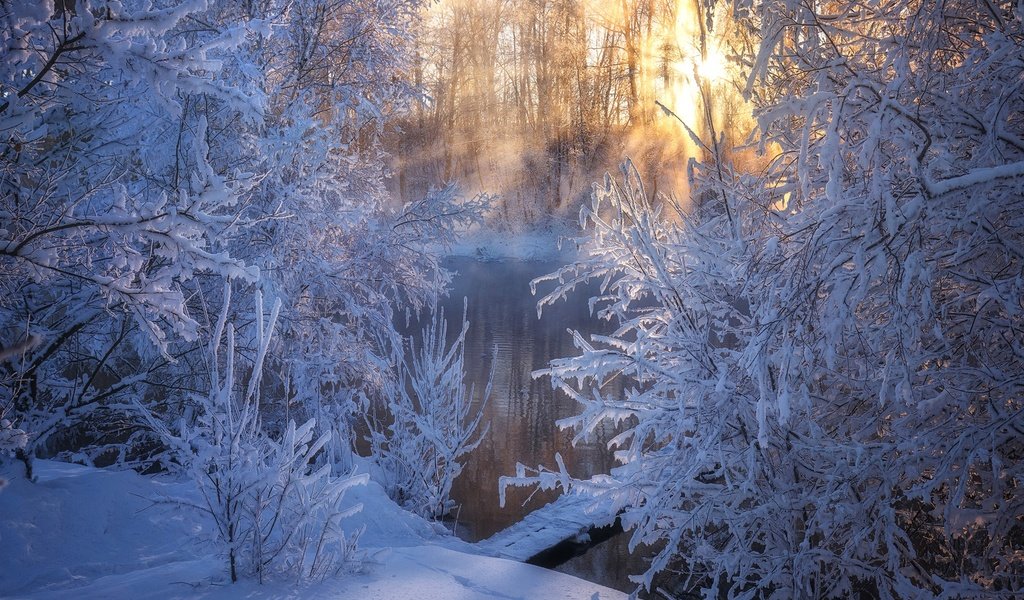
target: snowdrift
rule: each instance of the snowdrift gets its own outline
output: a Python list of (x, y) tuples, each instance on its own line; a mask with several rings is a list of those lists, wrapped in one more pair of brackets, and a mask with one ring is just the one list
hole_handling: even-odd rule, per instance
[(50, 461), (36, 461), (37, 482), (25, 481), (15, 463), (0, 467), (10, 484), (0, 492), (0, 597), (29, 598), (222, 598), (397, 599), (556, 598), (603, 599), (625, 598), (625, 594), (563, 574), (520, 563), (470, 554), (473, 547), (445, 533), (443, 529), (398, 508), (375, 482), (355, 490), (345, 500), (365, 505), (363, 511), (350, 519), (346, 529), (366, 528), (361, 541), (365, 559), (346, 576), (315, 583), (273, 581), (262, 586), (251, 581), (229, 584), (225, 562), (215, 547), (203, 541), (207, 524), (193, 511), (158, 503), (161, 497), (188, 495), (192, 491), (188, 483)]

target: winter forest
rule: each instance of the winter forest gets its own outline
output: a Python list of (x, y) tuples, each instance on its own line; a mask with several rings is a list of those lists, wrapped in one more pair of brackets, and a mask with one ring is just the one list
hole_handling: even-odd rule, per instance
[(1016, 0), (0, 0), (0, 598), (404, 598), (1009, 599), (1024, 596), (1024, 3)]

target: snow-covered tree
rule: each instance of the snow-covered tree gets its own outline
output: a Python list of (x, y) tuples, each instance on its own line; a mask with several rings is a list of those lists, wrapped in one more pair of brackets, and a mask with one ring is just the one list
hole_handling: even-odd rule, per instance
[(282, 378), (276, 385), (288, 391), (282, 411), (299, 411), (318, 418), (319, 427), (336, 431), (334, 453), (344, 461), (357, 388), (378, 394), (394, 375), (380, 366), (396, 339), (392, 311), (396, 303), (420, 309), (447, 284), (448, 275), (440, 266), (436, 249), (451, 242), (454, 226), (479, 219), (487, 199), (462, 200), (453, 187), (446, 188), (397, 208), (386, 191), (387, 160), (378, 139), (389, 117), (407, 106), (415, 95), (405, 76), (409, 61), (411, 29), (417, 22), (420, 3), (414, 0), (354, 0), (319, 2), (305, 0), (226, 6), (211, 11), (210, 22), (229, 23), (240, 18), (255, 24), (240, 51), (232, 53), (231, 81), (249, 81), (269, 106), (259, 127), (246, 130), (227, 117), (219, 121), (220, 157), (246, 172), (263, 174), (245, 201), (254, 215), (283, 215), (238, 232), (230, 243), (233, 253), (260, 268), (266, 288), (285, 300), (279, 341), (269, 358)]
[[(4, 53), (0, 126), (3, 157), (0, 246), (0, 347), (8, 348), (22, 339), (39, 339), (37, 346), (0, 366), (3, 412), (30, 435), (33, 450), (86, 461), (130, 461), (147, 457), (148, 432), (127, 416), (133, 396), (157, 406), (176, 394), (201, 389), (205, 379), (203, 350), (215, 324), (205, 307), (219, 302), (223, 278), (251, 281), (283, 301), (280, 330), (267, 360), (276, 367), (264, 385), (275, 392), (269, 407), (284, 424), (294, 411), (319, 418), (319, 428), (345, 431), (343, 406), (362, 387), (379, 390), (390, 376), (378, 367), (376, 339), (395, 338), (391, 315), (393, 302), (421, 306), (448, 281), (433, 249), (450, 242), (454, 223), (478, 218), (485, 202), (461, 200), (451, 187), (404, 206), (394, 207), (385, 192), (386, 161), (377, 139), (386, 119), (414, 95), (403, 74), (409, 53), (405, 43), (420, 5), (414, 0), (347, 0), (251, 3), (105, 2), (56, 3), (10, 2), (0, 7)], [(238, 303), (232, 310), (250, 314), (253, 307)], [(344, 449), (348, 432), (335, 443)]]
[[(201, 501), (197, 503), (187, 499), (162, 499), (166, 502), (193, 507), (213, 520), (215, 539), (224, 550), (231, 580), (236, 582), (241, 574), (255, 575), (261, 583), (269, 576), (282, 573), (298, 579), (316, 579), (337, 573), (354, 559), (356, 535), (345, 536), (340, 520), (362, 509), (359, 505), (345, 509), (340, 504), (347, 488), (367, 482), (367, 476), (334, 477), (331, 464), (317, 464), (317, 456), (329, 441), (330, 432), (314, 438), (314, 418), (297, 427), (294, 420), (288, 421), (279, 437), (268, 434), (260, 413), (260, 385), (271, 338), (282, 305), (278, 299), (265, 323), (262, 298), (257, 294), (254, 345), (256, 352), (246, 369), (234, 364), (241, 356), (236, 349), (234, 324), (228, 323), (230, 286), (207, 353), (210, 377), (208, 393), (194, 395), (185, 402), (180, 415), (160, 415), (140, 403), (137, 407), (166, 449), (162, 462), (172, 470), (181, 472), (197, 485)], [(221, 339), (228, 341), (225, 356), (221, 357)]]
[(453, 483), (460, 474), (469, 454), (479, 445), (488, 432), (490, 424), (482, 424), (484, 408), (491, 394), (494, 374), (493, 363), (490, 377), (481, 397), (477, 399), (474, 385), (465, 385), (465, 338), (470, 325), (463, 312), (461, 330), (449, 345), (447, 322), (440, 307), (435, 304), (419, 336), (413, 336), (395, 350), (393, 358), (397, 375), (394, 387), (388, 390), (392, 398), (383, 415), (368, 420), (373, 455), (382, 469), (385, 487), (391, 497), (406, 508), (428, 518), (440, 518), (448, 515), (454, 506), (450, 496)]
[[(533, 479), (544, 484), (574, 486), (610, 498), (622, 508), (634, 542), (664, 543), (642, 582), (649, 586), (659, 571), (681, 591), (703, 590), (705, 597), (845, 598), (1006, 597), (1023, 589), (1024, 429), (1022, 329), (1024, 175), (1023, 13), (1012, 3), (943, 2), (811, 3), (733, 2), (734, 11), (754, 28), (755, 46), (735, 49), (749, 67), (748, 93), (756, 108), (763, 148), (775, 158), (763, 175), (740, 175), (723, 163), (695, 166), (696, 208), (665, 219), (666, 204), (648, 196), (631, 168), (620, 182), (607, 181), (580, 217), (592, 234), (586, 256), (553, 276), (558, 286), (542, 303), (556, 300), (582, 281), (600, 281), (603, 293), (592, 301), (599, 313), (620, 325), (612, 336), (576, 339), (581, 356), (557, 361), (543, 373), (585, 406), (582, 415), (563, 424), (588, 431), (604, 418), (619, 421), (625, 431), (612, 442), (623, 465), (607, 476), (577, 482), (561, 469)], [(624, 397), (607, 397), (600, 387), (613, 376), (628, 379)]]
[[(204, 3), (186, 2), (164, 9), (118, 2), (70, 3), (14, 1), (0, 5), (0, 156), (0, 347), (30, 338), (39, 342), (2, 364), (2, 410), (31, 434), (34, 447), (75, 423), (103, 421), (102, 412), (124, 413), (110, 407), (147, 380), (153, 365), (172, 363), (171, 340), (197, 340), (201, 326), (189, 311), (186, 284), (201, 274), (253, 280), (257, 272), (229, 255), (219, 239), (238, 225), (238, 195), (244, 185), (235, 174), (212, 167), (206, 121), (194, 119), (189, 126), (194, 135), (182, 135), (188, 98), (199, 94), (216, 100), (237, 119), (250, 120), (259, 115), (259, 104), (211, 78), (220, 66), (212, 56), (236, 45), (238, 36), (227, 30), (200, 42), (187, 40), (171, 33)], [(109, 432), (125, 421), (114, 416)]]

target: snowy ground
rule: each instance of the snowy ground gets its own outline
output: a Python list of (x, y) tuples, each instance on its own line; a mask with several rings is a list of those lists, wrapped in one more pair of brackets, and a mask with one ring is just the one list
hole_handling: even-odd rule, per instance
[(31, 483), (18, 476), (16, 464), (1, 466), (10, 482), (0, 493), (0, 598), (199, 598), (408, 599), (559, 598), (600, 599), (625, 598), (624, 594), (567, 575), (516, 562), (470, 554), (471, 546), (444, 533), (443, 529), (397, 508), (373, 482), (346, 496), (346, 500), (364, 503), (364, 511), (351, 519), (350, 528), (366, 525), (361, 547), (368, 555), (359, 571), (314, 585), (277, 581), (260, 586), (253, 582), (228, 583), (224, 563), (205, 542), (196, 515), (153, 503), (157, 497), (188, 493), (187, 484), (138, 475), (47, 461), (37, 461), (38, 482)]

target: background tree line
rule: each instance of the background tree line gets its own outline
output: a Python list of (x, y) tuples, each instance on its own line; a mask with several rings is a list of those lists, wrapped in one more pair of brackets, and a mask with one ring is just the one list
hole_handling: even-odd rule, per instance
[(388, 144), (395, 156), (395, 187), (404, 198), (455, 179), (465, 188), (499, 194), (495, 219), (510, 225), (529, 225), (551, 214), (574, 214), (592, 184), (629, 154), (655, 190), (685, 194), (687, 161), (703, 153), (678, 122), (659, 109), (658, 102), (680, 115), (695, 132), (708, 131), (707, 104), (732, 147), (743, 141), (751, 125), (742, 118), (742, 99), (726, 77), (733, 29), (719, 26), (713, 40), (705, 26), (708, 8), (699, 2), (666, 0), (618, 0), (612, 3), (583, 0), (478, 1), (446, 0), (430, 6), (418, 37), (413, 79), (425, 96), (408, 116), (397, 121), (397, 131)]

